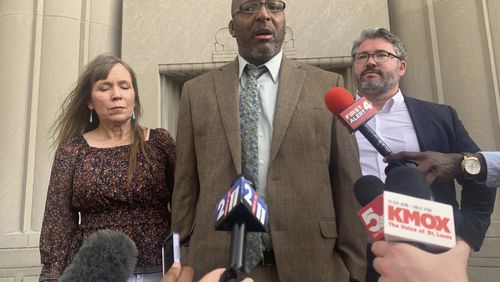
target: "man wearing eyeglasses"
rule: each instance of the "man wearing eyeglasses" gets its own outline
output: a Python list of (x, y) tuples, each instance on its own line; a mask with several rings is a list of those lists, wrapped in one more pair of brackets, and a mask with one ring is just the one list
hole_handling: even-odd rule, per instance
[[(366, 29), (360, 34), (360, 39), (354, 42), (352, 50), (353, 66), (353, 73), (358, 95), (366, 97), (380, 112), (367, 123), (394, 152), (407, 151), (435, 151), (445, 153), (478, 152), (479, 148), (470, 137), (458, 117), (456, 112), (452, 107), (428, 102), (409, 97), (410, 93), (404, 93), (399, 87), (399, 80), (405, 74), (407, 63), (407, 53), (405, 43), (399, 38), (385, 29), (381, 28)], [(438, 184), (433, 184), (431, 188), (434, 200), (452, 205), (454, 209), (455, 222), (457, 235), (467, 243), (471, 250), (478, 251), (482, 244), (487, 230), (490, 224), (490, 216), (493, 210), (496, 191), (471, 180), (463, 180), (462, 185), (460, 205), (456, 200), (454, 181)], [(360, 155), (360, 161), (363, 175), (374, 175), (384, 180), (386, 163), (384, 163), (383, 158), (362, 134), (356, 133)], [(368, 264), (367, 281), (377, 281), (378, 275), (372, 266), (373, 255), (369, 250), (368, 255)]]
[[(232, 0), (229, 32), (236, 39), (239, 55), (234, 61), (185, 83), (182, 93), (177, 133), (177, 159), (172, 212), (172, 230), (179, 231), (183, 239), (190, 242), (183, 264), (194, 267), (196, 279), (213, 269), (229, 266), (230, 233), (214, 231), (213, 223), (216, 204), (240, 174), (251, 180), (259, 195), (267, 202), (269, 218), (269, 232), (247, 237), (245, 268), (254, 281), (364, 281), (366, 247), (364, 231), (356, 216), (358, 205), (352, 193), (352, 186), (361, 173), (359, 165), (355, 139), (324, 107), (323, 97), (330, 88), (343, 84), (342, 76), (290, 60), (281, 52), (285, 34), (285, 1), (256, 1)], [(250, 242), (257, 243), (259, 249), (253, 247)], [(248, 117), (256, 112), (253, 119)]]

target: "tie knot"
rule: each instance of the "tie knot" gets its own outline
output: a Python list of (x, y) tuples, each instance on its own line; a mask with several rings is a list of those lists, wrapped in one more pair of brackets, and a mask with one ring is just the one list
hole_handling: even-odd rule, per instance
[(251, 64), (247, 64), (245, 70), (247, 74), (248, 75), (253, 78), (256, 79), (257, 79), (268, 70), (266, 66), (265, 65), (257, 67), (256, 66)]

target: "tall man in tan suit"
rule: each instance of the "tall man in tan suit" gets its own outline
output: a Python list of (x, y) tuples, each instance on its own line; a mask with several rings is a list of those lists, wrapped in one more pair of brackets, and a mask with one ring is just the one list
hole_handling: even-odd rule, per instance
[(352, 191), (353, 184), (360, 175), (357, 147), (353, 136), (324, 108), (323, 97), (328, 90), (343, 83), (339, 75), (307, 65), (295, 63), (284, 56), (281, 49), (285, 34), (285, 3), (273, 0), (263, 1), (232, 0), (232, 19), (229, 24), (229, 31), (237, 41), (239, 54), (235, 61), (185, 83), (182, 94), (177, 131), (177, 159), (172, 214), (172, 230), (179, 231), (183, 240), (190, 242), (183, 264), (194, 267), (196, 279), (213, 269), (228, 266), (229, 258), (230, 233), (215, 231), (213, 226), (216, 204), (242, 172), (242, 138), (240, 132), (240, 100), (249, 77), (246, 73), (246, 65), (266, 66), (267, 71), (257, 79), (259, 115), (258, 122), (258, 177), (254, 180), (257, 192), (263, 196), (268, 206), (271, 245), (267, 242), (264, 259), (251, 272), (250, 277), (258, 281), (364, 281), (366, 235), (356, 215), (358, 207)]

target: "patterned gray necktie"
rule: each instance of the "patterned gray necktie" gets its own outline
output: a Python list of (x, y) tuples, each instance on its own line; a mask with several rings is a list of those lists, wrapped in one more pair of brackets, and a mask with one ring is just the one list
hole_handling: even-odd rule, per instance
[[(258, 98), (257, 79), (268, 70), (264, 65), (258, 68), (253, 65), (248, 64), (245, 68), (248, 77), (240, 95), (240, 127), (242, 155), (242, 172), (245, 177), (253, 183), (257, 191), (258, 179), (258, 112), (260, 108)], [(261, 238), (260, 233), (248, 232), (246, 239), (245, 270), (248, 272), (254, 268), (263, 258), (263, 244)]]
[(263, 66), (258, 68), (253, 65), (248, 64), (245, 69), (247, 76), (247, 80), (241, 92), (240, 99), (240, 127), (242, 156), (242, 172), (244, 176), (254, 184), (255, 189), (257, 189), (258, 171), (258, 112), (260, 108), (258, 98), (257, 80), (261, 75), (267, 71), (267, 67)]

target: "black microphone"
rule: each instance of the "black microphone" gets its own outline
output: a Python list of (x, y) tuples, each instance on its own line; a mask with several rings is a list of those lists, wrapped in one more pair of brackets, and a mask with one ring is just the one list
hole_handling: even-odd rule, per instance
[(383, 200), (384, 184), (378, 177), (371, 175), (366, 175), (359, 178), (355, 183), (353, 188), (355, 196), (362, 207), (357, 213), (360, 220), (363, 224), (369, 236), (375, 241), (380, 240), (384, 238), (383, 219)]
[(424, 175), (416, 169), (411, 167), (397, 167), (390, 171), (387, 175), (385, 186), (385, 190), (388, 191), (405, 195), (426, 200), (431, 200), (431, 191), (428, 183)]
[(75, 256), (72, 262), (65, 270), (59, 281), (62, 282), (90, 282), (95, 281), (108, 282), (126, 282), (133, 272), (135, 268), (137, 260), (137, 251), (135, 243), (126, 235), (120, 232), (107, 229), (97, 231), (84, 242)]
[[(377, 109), (364, 96), (355, 101), (351, 93), (347, 89), (340, 87), (332, 87), (327, 93), (324, 98), (325, 104), (329, 111), (338, 117), (338, 118), (351, 133), (359, 131), (381, 155), (385, 157), (393, 153), (392, 151), (386, 143), (379, 137), (367, 123), (370, 119), (378, 113)], [(416, 163), (409, 161), (399, 161), (389, 163), (385, 170), (386, 174), (395, 167), (404, 166), (416, 167)]]
[(246, 232), (267, 232), (268, 226), (268, 215), (267, 206), (259, 195), (256, 193), (251, 184), (247, 179), (242, 176), (240, 176), (229, 190), (218, 203), (215, 214), (215, 229), (219, 231), (232, 231), (230, 255), (230, 268), (237, 272), (242, 272), (244, 265), (244, 257), (246, 236)]
[(384, 190), (384, 184), (381, 179), (373, 175), (366, 175), (361, 177), (355, 182), (353, 190), (356, 198), (361, 206), (365, 206), (373, 200), (378, 196), (382, 194)]
[[(455, 245), (455, 238), (453, 208), (449, 205), (432, 201), (432, 193), (428, 183), (424, 175), (415, 168), (409, 167), (396, 167), (388, 173), (385, 185), (385, 192), (393, 192), (389, 205), (388, 214), (389, 225), (400, 228), (393, 233), (400, 237), (397, 241), (408, 243), (428, 252), (437, 253), (448, 250)], [(415, 233), (418, 228), (420, 236), (416, 236), (411, 232)], [(388, 194), (384, 192), (384, 201)]]

